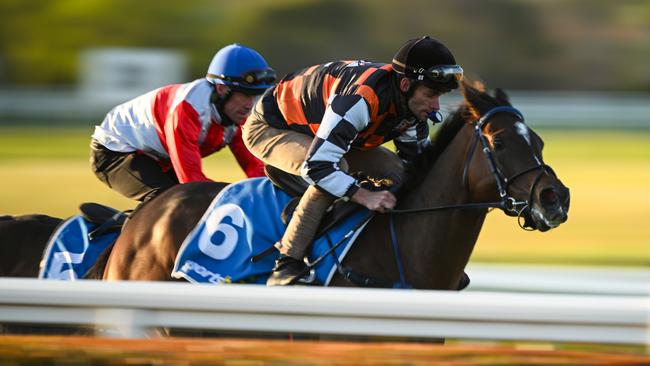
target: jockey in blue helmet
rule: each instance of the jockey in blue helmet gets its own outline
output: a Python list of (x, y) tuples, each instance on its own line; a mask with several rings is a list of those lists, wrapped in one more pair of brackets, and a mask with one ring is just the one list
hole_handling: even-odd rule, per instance
[(112, 109), (101, 124), (96, 126), (91, 145), (91, 161), (93, 172), (103, 183), (127, 197), (140, 201), (148, 201), (173, 185), (197, 181), (211, 181), (203, 172), (201, 159), (229, 145), (238, 162), (248, 177), (264, 176), (263, 163), (249, 152), (243, 143), (241, 135), (241, 127), (247, 118), (257, 97), (275, 82), (275, 73), (257, 51), (236, 43), (223, 48), (216, 53), (208, 69), (207, 76), (188, 83), (167, 85), (137, 97)]
[(225, 85), (236, 91), (251, 95), (260, 95), (275, 82), (276, 76), (275, 71), (269, 67), (264, 58), (256, 51), (250, 48), (237, 44), (233, 44), (223, 48), (217, 52), (209, 66), (206, 78), (212, 83)]

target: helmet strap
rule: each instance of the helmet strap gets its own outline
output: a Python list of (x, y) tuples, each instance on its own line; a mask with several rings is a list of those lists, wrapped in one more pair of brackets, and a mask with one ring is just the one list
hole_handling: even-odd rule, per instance
[(232, 96), (232, 91), (228, 86), (228, 89), (224, 96), (220, 96), (217, 90), (217, 86), (216, 84), (210, 98), (211, 103), (214, 104), (218, 112), (221, 117), (221, 126), (230, 126), (235, 123), (226, 115), (224, 111), (224, 107), (227, 102)]
[[(405, 76), (399, 76), (397, 79), (397, 89), (399, 90), (400, 102), (402, 105), (405, 112), (405, 118), (415, 117), (414, 116), (409, 107), (408, 104), (409, 99), (414, 95), (415, 90), (417, 86), (417, 82), (414, 80)], [(406, 79), (409, 80), (409, 88), (405, 91), (402, 90), (401, 85), (402, 79)]]

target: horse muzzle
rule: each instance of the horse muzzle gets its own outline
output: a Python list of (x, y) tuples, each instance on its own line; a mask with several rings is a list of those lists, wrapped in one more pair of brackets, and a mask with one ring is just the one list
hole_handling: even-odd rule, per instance
[(570, 201), (570, 193), (568, 188), (561, 184), (540, 189), (539, 193), (529, 209), (525, 213), (525, 222), (524, 226), (533, 228), (543, 232), (551, 229), (557, 227), (568, 219), (568, 213)]

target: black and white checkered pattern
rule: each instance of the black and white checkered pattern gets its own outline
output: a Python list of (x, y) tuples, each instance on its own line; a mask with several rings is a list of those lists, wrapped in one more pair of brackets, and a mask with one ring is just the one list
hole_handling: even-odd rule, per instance
[(359, 95), (334, 95), (330, 98), (329, 103), (301, 171), (302, 175), (310, 184), (314, 184), (333, 195), (339, 197), (350, 197), (358, 189), (354, 178), (339, 169), (338, 163), (345, 153), (349, 151), (352, 142), (360, 132), (367, 127), (370, 121), (369, 107), (365, 100)]

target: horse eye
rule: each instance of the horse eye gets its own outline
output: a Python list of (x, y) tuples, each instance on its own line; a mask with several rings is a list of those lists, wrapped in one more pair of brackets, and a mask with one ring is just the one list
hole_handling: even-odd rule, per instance
[(492, 142), (493, 149), (496, 151), (498, 150), (502, 150), (504, 146), (504, 145), (501, 139), (497, 138), (494, 138)]

